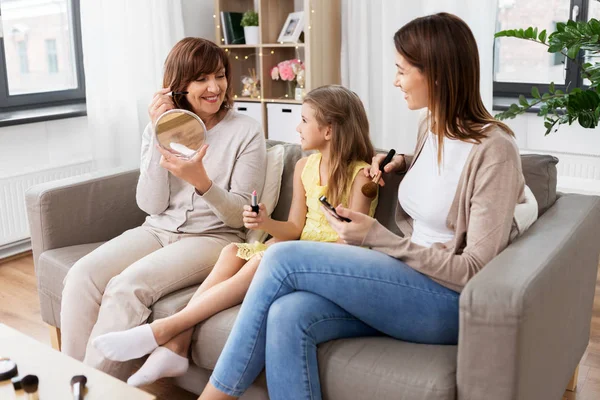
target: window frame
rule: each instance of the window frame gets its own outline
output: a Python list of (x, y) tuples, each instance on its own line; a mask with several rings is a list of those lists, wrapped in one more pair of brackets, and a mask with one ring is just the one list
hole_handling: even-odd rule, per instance
[[(76, 72), (78, 88), (48, 92), (23, 94), (15, 95), (10, 95), (8, 89), (8, 79), (6, 66), (4, 37), (0, 34), (0, 113), (72, 104), (80, 104), (85, 103), (85, 75), (83, 65), (83, 59), (81, 29), (80, 12), (80, 0), (69, 0), (71, 4), (71, 17), (73, 33), (73, 41), (74, 57), (76, 64)], [(0, 20), (2, 11), (0, 7)]]
[[(542, 92), (549, 92), (550, 87), (549, 83), (532, 83), (510, 82), (498, 82), (493, 80), (493, 97), (518, 98), (522, 93), (526, 97), (531, 97), (531, 87), (536, 86)], [(580, 69), (573, 60), (566, 58), (566, 65), (565, 84), (555, 84), (555, 88), (564, 91), (572, 89), (576, 87), (583, 88), (588, 87), (583, 84), (583, 78)], [(569, 17), (570, 19), (574, 6), (578, 6), (580, 11), (576, 21), (587, 21), (589, 1), (595, 0), (570, 0)], [(579, 51), (576, 61), (581, 64), (583, 61), (583, 51)], [(496, 46), (496, 39), (493, 44)]]

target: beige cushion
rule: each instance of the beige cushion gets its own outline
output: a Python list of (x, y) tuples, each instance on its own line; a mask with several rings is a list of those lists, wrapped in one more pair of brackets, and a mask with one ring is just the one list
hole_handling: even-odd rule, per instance
[[(333, 400), (414, 399), (455, 399), (456, 385), (456, 346), (419, 345), (400, 341), (385, 337), (373, 337), (337, 340), (319, 345), (319, 366), (324, 398)], [(193, 337), (192, 350), (192, 359), (196, 365), (210, 370), (214, 369), (241, 306), (236, 306), (214, 316), (196, 327)]]
[(556, 201), (557, 195), (556, 189), (557, 183), (557, 170), (556, 165), (559, 161), (556, 157), (548, 155), (530, 154), (521, 155), (523, 173), (526, 183), (530, 188), (534, 195), (538, 203), (538, 215), (540, 216), (548, 210)]
[[(285, 148), (281, 145), (275, 145), (267, 149), (267, 164), (265, 184), (262, 195), (259, 199), (259, 203), (263, 203), (266, 207), (267, 213), (270, 216), (277, 205), (280, 194), (282, 175), (284, 167), (284, 154)], [(251, 243), (258, 241), (263, 243), (268, 235), (266, 232), (259, 230), (251, 230), (247, 233), (246, 242)]]

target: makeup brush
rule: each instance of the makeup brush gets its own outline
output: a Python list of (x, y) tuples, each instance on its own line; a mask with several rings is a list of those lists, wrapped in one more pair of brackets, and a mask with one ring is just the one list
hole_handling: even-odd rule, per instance
[(167, 95), (172, 97), (178, 95), (186, 95), (190, 92), (186, 91), (174, 91), (167, 93)]
[(72, 377), (71, 381), (71, 385), (73, 393), (73, 399), (76, 400), (83, 400), (84, 396), (85, 386), (87, 382), (87, 378), (83, 375), (77, 375)]
[(366, 183), (361, 189), (362, 193), (368, 198), (374, 198), (377, 194), (378, 183), (381, 178), (382, 174), (383, 174), (384, 168), (392, 159), (396, 153), (394, 149), (391, 149), (386, 156), (380, 165), (379, 170), (371, 182)]

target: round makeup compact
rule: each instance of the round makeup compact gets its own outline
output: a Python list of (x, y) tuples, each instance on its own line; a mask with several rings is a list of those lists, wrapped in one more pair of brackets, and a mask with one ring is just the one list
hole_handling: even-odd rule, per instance
[(0, 381), (4, 381), (9, 380), (18, 375), (18, 371), (17, 366), (15, 362), (8, 358), (4, 358), (0, 357)]

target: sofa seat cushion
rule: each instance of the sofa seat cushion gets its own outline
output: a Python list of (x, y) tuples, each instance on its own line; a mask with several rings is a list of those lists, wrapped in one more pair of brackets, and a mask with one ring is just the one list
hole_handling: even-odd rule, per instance
[[(63, 286), (63, 281), (71, 267), (81, 258), (97, 248), (105, 242), (78, 245), (45, 251), (40, 257), (36, 270), (38, 280), (40, 297), (45, 299), (41, 302), (42, 314), (44, 321), (54, 326), (60, 327), (60, 310)], [(199, 285), (195, 285), (172, 293), (162, 298), (151, 307), (152, 311), (149, 322), (155, 319), (163, 318), (173, 314), (180, 310), (188, 303)]]
[(85, 244), (49, 250), (42, 253), (39, 258), (36, 268), (36, 273), (38, 284), (38, 294), (40, 299), (41, 315), (44, 322), (60, 328), (60, 312), (63, 284), (64, 279), (71, 267), (81, 258), (98, 247), (104, 242)]
[[(324, 398), (332, 400), (415, 399), (442, 399), (447, 400), (456, 398), (456, 380), (457, 346), (422, 345), (404, 342), (387, 337), (370, 337), (336, 340), (319, 345), (319, 368)], [(196, 327), (193, 337), (192, 350), (192, 358), (195, 364), (209, 370), (213, 370), (241, 307), (237, 306), (217, 314)]]

